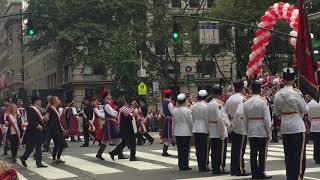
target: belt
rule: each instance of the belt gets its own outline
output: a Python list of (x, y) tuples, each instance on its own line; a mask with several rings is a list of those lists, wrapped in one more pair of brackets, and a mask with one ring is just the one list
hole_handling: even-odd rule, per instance
[(246, 119), (251, 120), (263, 120), (265, 118), (261, 117), (249, 117)]
[(297, 114), (297, 112), (283, 112), (285, 113), (281, 113), (281, 115), (290, 115)]
[(210, 121), (209, 123), (216, 124), (218, 122), (214, 121)]

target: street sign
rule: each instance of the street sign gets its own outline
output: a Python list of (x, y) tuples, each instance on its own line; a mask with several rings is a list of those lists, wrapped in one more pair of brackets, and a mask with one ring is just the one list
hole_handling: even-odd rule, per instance
[(199, 36), (200, 44), (219, 44), (219, 30), (221, 27), (219, 26), (217, 21), (199, 21)]
[(147, 77), (146, 69), (142, 68), (143, 69), (138, 70), (138, 77), (144, 78)]
[(185, 71), (185, 72), (189, 72), (188, 73), (192, 71), (192, 67), (190, 66), (186, 66)]
[(147, 86), (144, 82), (140, 82), (138, 86), (138, 95), (142, 96), (143, 95), (147, 95)]
[(153, 92), (159, 92), (159, 83), (156, 79), (154, 82), (153, 80)]

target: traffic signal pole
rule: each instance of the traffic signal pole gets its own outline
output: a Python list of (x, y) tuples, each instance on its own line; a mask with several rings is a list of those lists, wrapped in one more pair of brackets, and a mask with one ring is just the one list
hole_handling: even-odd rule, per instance
[(201, 17), (197, 16), (179, 15), (174, 15), (172, 16), (173, 20), (180, 18), (187, 18), (191, 19), (206, 20), (215, 21), (224, 22), (229, 24), (241, 26), (254, 28), (255, 29), (260, 29), (264, 30), (277, 34), (294, 38), (298, 38), (293, 36), (292, 36), (289, 34), (275, 30), (270, 29), (266, 28), (258, 27), (259, 26), (244, 23), (230, 20), (215, 18)]

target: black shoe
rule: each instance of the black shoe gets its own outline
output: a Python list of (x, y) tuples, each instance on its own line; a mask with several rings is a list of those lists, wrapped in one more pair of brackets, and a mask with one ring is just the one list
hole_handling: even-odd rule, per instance
[(154, 141), (155, 140), (150, 141), (150, 145), (151, 145), (155, 142)]
[(60, 159), (58, 159), (54, 162), (59, 163), (64, 163), (66, 162)]
[(97, 158), (101, 160), (105, 160), (102, 156), (102, 155), (97, 154), (96, 157)]
[(71, 142), (78, 142), (73, 138), (71, 138)]
[(118, 156), (119, 161), (121, 159), (129, 159), (123, 156)]
[(80, 137), (78, 137), (77, 141), (80, 142), (82, 141)]
[(208, 172), (210, 170), (206, 169), (199, 169), (199, 172)]
[(27, 167), (26, 159), (25, 161), (21, 156), (20, 158), (21, 164), (25, 167)]
[(247, 172), (243, 173), (242, 174), (240, 173), (235, 175), (238, 176), (250, 176), (252, 174), (250, 173), (245, 173)]
[(188, 167), (186, 168), (179, 168), (180, 171), (188, 171), (193, 169), (189, 167)]
[(37, 168), (47, 168), (48, 166), (41, 164), (37, 164)]
[(84, 144), (79, 147), (89, 147), (89, 145), (88, 144)]
[(171, 157), (173, 155), (170, 155), (170, 154), (166, 152), (167, 153), (162, 153), (162, 156), (167, 157)]
[(132, 157), (132, 159), (130, 156), (130, 161), (137, 161), (139, 160), (135, 157)]
[(116, 144), (111, 143), (108, 145), (112, 146), (116, 146)]
[(109, 154), (112, 160), (115, 161), (114, 156), (110, 151)]
[(12, 161), (12, 163), (16, 163), (17, 162), (16, 158), (13, 158)]

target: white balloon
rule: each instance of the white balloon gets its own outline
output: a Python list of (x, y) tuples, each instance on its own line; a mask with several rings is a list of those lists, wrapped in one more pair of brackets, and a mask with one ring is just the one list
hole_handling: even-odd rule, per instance
[(253, 42), (255, 43), (253, 44), (257, 44), (258, 42), (258, 38), (254, 38)]
[(260, 61), (256, 64), (259, 66), (261, 66), (262, 65), (262, 61)]
[(276, 21), (272, 21), (271, 24), (274, 25), (278, 22)]
[(261, 28), (263, 24), (261, 21), (258, 25), (258, 27), (260, 27)]
[(273, 8), (276, 14), (279, 15), (278, 7), (278, 3), (275, 3), (273, 6)]
[(249, 60), (252, 60), (253, 59), (253, 55), (252, 52), (249, 56)]
[(283, 6), (284, 10), (286, 7), (286, 9), (291, 5), (289, 3), (285, 3)]
[(314, 34), (312, 33), (310, 33), (310, 38), (313, 39), (314, 39)]
[(294, 27), (294, 22), (290, 22), (289, 26), (293, 29)]
[(297, 39), (295, 38), (291, 38), (290, 40), (290, 44), (294, 46), (296, 45), (297, 41)]
[(282, 14), (283, 19), (288, 19), (287, 15), (287, 11), (285, 11), (287, 10), (283, 11), (283, 16)]
[(294, 15), (293, 14), (290, 18), (291, 23), (292, 22), (295, 22), (295, 19), (298, 17)]
[(297, 37), (298, 33), (295, 31), (291, 31), (290, 34), (292, 36)]
[(298, 16), (299, 14), (299, 10), (298, 9), (294, 9), (292, 12), (292, 16)]
[(271, 35), (270, 31), (267, 31), (266, 33), (266, 37), (270, 37)]

